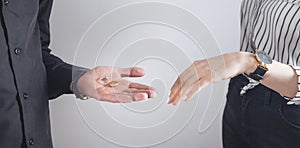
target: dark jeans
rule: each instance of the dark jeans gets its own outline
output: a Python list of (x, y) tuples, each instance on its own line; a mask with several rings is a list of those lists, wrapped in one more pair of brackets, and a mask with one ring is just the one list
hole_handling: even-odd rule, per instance
[(253, 89), (248, 91), (244, 96), (240, 96), (240, 89), (248, 82), (247, 78), (241, 75), (234, 78), (230, 81), (228, 94), (227, 95), (227, 101), (223, 117), (223, 144), (224, 148), (300, 148), (300, 106), (292, 105), (287, 105), (287, 101), (276, 92), (262, 85), (259, 85)]

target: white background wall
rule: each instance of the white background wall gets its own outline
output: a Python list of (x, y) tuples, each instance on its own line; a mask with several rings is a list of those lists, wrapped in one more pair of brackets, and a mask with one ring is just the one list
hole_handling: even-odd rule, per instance
[(61, 56), (66, 62), (82, 65), (90, 68), (99, 65), (126, 66), (136, 65), (145, 68), (147, 72), (146, 78), (132, 80), (147, 83), (159, 89), (158, 97), (152, 100), (137, 103), (121, 105), (99, 102), (93, 100), (85, 101), (75, 100), (74, 95), (65, 95), (51, 102), (52, 135), (55, 148), (94, 148), (99, 147), (108, 148), (131, 147), (180, 148), (184, 147), (193, 148), (221, 148), (221, 120), (226, 91), (226, 82), (221, 82), (208, 87), (203, 90), (189, 102), (183, 102), (178, 108), (166, 104), (170, 86), (175, 80), (179, 72), (183, 71), (193, 60), (207, 57), (227, 52), (238, 51), (239, 47), (239, 12), (240, 0), (215, 1), (199, 0), (151, 0), (145, 1), (135, 0), (55, 0), (51, 19), (52, 31), (52, 42), (51, 46), (55, 54)]

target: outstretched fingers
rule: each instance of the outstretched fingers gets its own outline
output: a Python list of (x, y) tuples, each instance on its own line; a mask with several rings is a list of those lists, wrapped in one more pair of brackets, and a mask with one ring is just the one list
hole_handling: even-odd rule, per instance
[(141, 77), (145, 75), (145, 73), (144, 69), (137, 67), (132, 67), (128, 68), (119, 68), (118, 71), (120, 73), (121, 77)]

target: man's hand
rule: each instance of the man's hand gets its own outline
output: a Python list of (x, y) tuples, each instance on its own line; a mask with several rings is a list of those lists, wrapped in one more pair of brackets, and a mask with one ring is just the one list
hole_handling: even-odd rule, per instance
[(154, 98), (156, 95), (156, 90), (149, 86), (137, 83), (133, 83), (122, 78), (127, 77), (141, 77), (145, 75), (144, 69), (135, 67), (131, 68), (106, 67), (99, 66), (85, 73), (78, 81), (77, 85), (79, 92), (89, 97), (94, 98), (101, 101), (105, 101), (115, 103), (127, 103), (129, 102), (145, 100), (149, 98)]

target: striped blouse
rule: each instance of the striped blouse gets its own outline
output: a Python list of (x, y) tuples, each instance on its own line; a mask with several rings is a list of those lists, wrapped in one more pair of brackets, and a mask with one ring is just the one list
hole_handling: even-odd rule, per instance
[[(243, 0), (241, 7), (241, 45), (240, 50), (242, 51), (253, 52), (253, 48), (257, 48), (266, 52), (275, 60), (292, 66), (296, 71), (298, 75), (298, 84), (300, 84), (300, 17), (300, 0)], [(295, 98), (289, 103), (293, 103), (300, 104), (300, 89)]]

